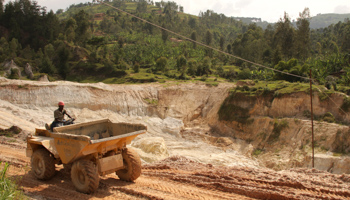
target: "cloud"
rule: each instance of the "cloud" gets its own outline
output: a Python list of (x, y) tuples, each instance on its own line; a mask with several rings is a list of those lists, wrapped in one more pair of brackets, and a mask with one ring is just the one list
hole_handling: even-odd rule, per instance
[(350, 13), (350, 6), (344, 5), (340, 5), (336, 7), (335, 6), (334, 13), (344, 14), (345, 13)]
[(254, 0), (241, 0), (236, 3), (236, 7), (242, 8), (242, 9), (250, 5), (253, 1)]

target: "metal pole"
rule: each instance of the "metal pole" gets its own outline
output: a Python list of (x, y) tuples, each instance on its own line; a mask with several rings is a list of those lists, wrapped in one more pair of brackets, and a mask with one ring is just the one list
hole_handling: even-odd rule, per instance
[(313, 109), (312, 94), (312, 77), (311, 68), (310, 71), (310, 92), (311, 108), (311, 117), (312, 133), (312, 168), (314, 168), (314, 132), (313, 117)]

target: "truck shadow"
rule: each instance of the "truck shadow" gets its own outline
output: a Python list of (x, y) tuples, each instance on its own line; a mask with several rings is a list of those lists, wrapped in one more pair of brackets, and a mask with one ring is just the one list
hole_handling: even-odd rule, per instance
[[(70, 177), (70, 173), (63, 169), (58, 170), (53, 178), (47, 181), (39, 180), (33, 175), (31, 171), (30, 171), (23, 175), (19, 175), (11, 176), (11, 179), (15, 181), (19, 186), (25, 195), (35, 199), (48, 199), (52, 200), (61, 199), (78, 199), (82, 200), (94, 198), (102, 198), (107, 197), (112, 195), (112, 194), (108, 187), (105, 187), (106, 184), (102, 183), (103, 179), (101, 179), (98, 189), (94, 193), (90, 194), (86, 194), (76, 191), (75, 187), (72, 182)], [(119, 182), (123, 182), (116, 178), (115, 181)]]

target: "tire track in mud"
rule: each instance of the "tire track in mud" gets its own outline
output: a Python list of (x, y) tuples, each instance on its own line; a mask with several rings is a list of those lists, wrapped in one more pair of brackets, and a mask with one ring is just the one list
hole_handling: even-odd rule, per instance
[(303, 199), (307, 198), (320, 199), (350, 199), (350, 193), (342, 188), (342, 191), (319, 188), (309, 188), (300, 183), (277, 181), (265, 181), (246, 178), (235, 176), (230, 177), (228, 176), (220, 176), (213, 174), (200, 173), (186, 174), (174, 174), (173, 170), (164, 169), (160, 170), (150, 169), (146, 169), (142, 174), (152, 177), (156, 176), (166, 178), (183, 183), (191, 184), (201, 188), (212, 189), (228, 193), (234, 193), (247, 196), (248, 197), (262, 199)]
[[(8, 175), (17, 181), (26, 195), (34, 198), (49, 199), (123, 199), (127, 200), (142, 199), (191, 200), (240, 199), (238, 200), (251, 199), (334, 199), (350, 199), (350, 191), (348, 190), (350, 183), (350, 176), (346, 175), (340, 175), (326, 174), (321, 171), (304, 171), (296, 172), (291, 171), (292, 175), (286, 175), (282, 173), (260, 169), (214, 167), (210, 165), (206, 165), (187, 160), (183, 158), (170, 158), (162, 164), (145, 165), (142, 169), (142, 175), (134, 182), (127, 182), (119, 180), (115, 173), (100, 178), (100, 185), (97, 191), (90, 195), (80, 193), (76, 191), (70, 177), (70, 173), (64, 170), (62, 166), (56, 166), (57, 173), (50, 181), (41, 181), (36, 179), (30, 172), (30, 159), (25, 156), (25, 146), (1, 141), (0, 144), (0, 161), (5, 161), (11, 164)], [(299, 173), (305, 178), (298, 179)]]
[(182, 196), (185, 199), (199, 199), (203, 200), (222, 199), (248, 199), (243, 196), (237, 197), (237, 195), (232, 195), (215, 191), (202, 189), (189, 184), (176, 182), (177, 181), (167, 180), (168, 181), (161, 180), (148, 176), (145, 182), (144, 180), (138, 182), (139, 184), (151, 187), (155, 189)]
[(181, 184), (175, 181), (155, 177), (155, 178), (147, 176), (145, 177), (141, 176), (140, 178), (136, 180), (135, 186), (131, 188), (127, 186), (121, 187), (122, 186), (117, 187), (112, 185), (112, 180), (107, 180), (103, 182), (110, 188), (121, 191), (138, 196), (142, 196), (151, 199), (162, 199), (177, 200), (181, 199), (186, 200), (192, 199), (195, 200), (199, 199), (203, 200), (226, 199), (252, 199), (246, 197), (234, 194), (220, 193), (216, 191), (210, 191), (187, 184)]

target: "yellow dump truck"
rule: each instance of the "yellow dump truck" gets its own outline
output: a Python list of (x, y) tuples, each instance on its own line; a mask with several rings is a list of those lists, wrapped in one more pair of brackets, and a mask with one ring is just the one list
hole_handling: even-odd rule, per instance
[(141, 124), (117, 123), (113, 123), (107, 119), (83, 123), (76, 124), (60, 127), (55, 127), (52, 132), (45, 129), (37, 129), (34, 135), (28, 136), (26, 153), (27, 157), (31, 157), (31, 165), (32, 171), (36, 178), (43, 180), (51, 179), (55, 174), (55, 165), (63, 164), (65, 168), (70, 169), (71, 177), (73, 183), (78, 191), (85, 193), (92, 193), (98, 188), (99, 182), (99, 176), (114, 173), (122, 180), (127, 181), (135, 181), (141, 174), (141, 161), (139, 155), (132, 149), (125, 147), (136, 137), (141, 134), (146, 133), (147, 127)]

